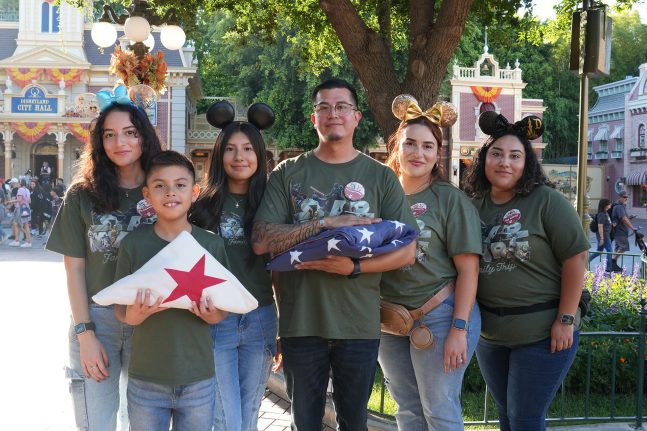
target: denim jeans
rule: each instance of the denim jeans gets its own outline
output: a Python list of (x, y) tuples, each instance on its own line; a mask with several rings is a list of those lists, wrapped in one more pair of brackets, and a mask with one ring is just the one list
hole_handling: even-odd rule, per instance
[[(613, 252), (612, 251), (612, 243), (610, 239), (606, 239), (601, 243), (598, 238), (597, 252), (599, 252), (603, 250), (609, 253)], [(602, 259), (606, 259), (607, 262), (606, 267), (607, 270), (611, 268), (611, 262), (612, 254), (607, 254), (602, 257)], [(591, 253), (589, 257), (589, 262), (590, 262), (601, 254), (597, 253)]]
[(292, 431), (320, 431), (325, 408), (326, 392), (330, 372), (332, 372), (333, 392), (333, 400), (336, 412), (339, 431), (356, 431), (367, 430), (367, 404), (371, 393), (377, 362), (379, 339), (327, 339), (319, 337), (287, 337), (281, 339), (284, 373), (286, 381), (287, 393), (292, 403)]
[(497, 405), (501, 431), (545, 431), (545, 417), (549, 406), (573, 362), (578, 348), (579, 332), (575, 332), (571, 348), (554, 353), (550, 352), (550, 338), (532, 344), (515, 347), (507, 347), (491, 343), (481, 339), (477, 348), (477, 356), (482, 375)]
[(119, 416), (120, 430), (128, 430), (128, 421), (126, 405), (126, 393), (127, 371), (130, 358), (132, 327), (120, 322), (115, 318), (113, 308), (90, 304), (89, 308), (90, 318), (96, 325), (95, 334), (107, 352), (109, 364), (108, 369), (110, 376), (106, 379), (99, 382), (85, 376), (80, 361), (80, 346), (71, 323), (69, 333), (69, 350), (70, 364), (66, 371), (67, 376), (70, 380), (70, 392), (72, 396), (75, 419), (77, 429), (83, 431), (115, 431)]
[(244, 314), (229, 313), (228, 317), (219, 323), (210, 327), (214, 344), (214, 356), (216, 377), (214, 431), (256, 431), (260, 406), (270, 372), (272, 361), (276, 348), (277, 319), (275, 305), (271, 304)]
[[(433, 333), (435, 342), (433, 346), (425, 350), (418, 350), (411, 346), (408, 336), (398, 336), (382, 333), (379, 351), (379, 362), (384, 373), (387, 386), (397, 405), (396, 419), (399, 430), (414, 431), (460, 431), (464, 429), (462, 417), (460, 396), (463, 376), (478, 343), (481, 325), (480, 312), (476, 303), (469, 318), (469, 326), (467, 332), (467, 361), (458, 371), (444, 372), (444, 345), (451, 326), (454, 308), (454, 295), (451, 296), (423, 317), (423, 322)], [(416, 320), (414, 327), (419, 326)]]
[(168, 431), (171, 424), (173, 431), (212, 431), (215, 381), (214, 377), (191, 384), (174, 386), (158, 384), (133, 378), (129, 379), (127, 392), (128, 400), (128, 409), (131, 431)]

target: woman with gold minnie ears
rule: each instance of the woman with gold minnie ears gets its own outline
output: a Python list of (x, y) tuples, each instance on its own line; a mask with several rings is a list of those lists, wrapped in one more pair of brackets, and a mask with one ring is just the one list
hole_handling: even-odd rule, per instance
[(379, 351), (379, 362), (384, 372), (389, 390), (397, 404), (396, 420), (399, 430), (433, 430), (438, 431), (463, 430), (460, 396), (463, 375), (476, 347), (480, 330), (480, 314), (475, 302), (479, 257), (481, 250), (479, 219), (474, 207), (460, 190), (447, 181), (441, 161), (442, 127), (450, 127), (456, 120), (456, 113), (452, 105), (441, 101), (423, 112), (413, 97), (402, 94), (393, 101), (393, 114), (402, 122), (389, 140), (391, 154), (387, 162), (399, 178), (420, 229), (416, 262), (412, 266), (384, 273), (381, 282), (381, 295), (383, 300), (405, 306), (416, 320), (413, 328), (407, 336), (382, 333)]

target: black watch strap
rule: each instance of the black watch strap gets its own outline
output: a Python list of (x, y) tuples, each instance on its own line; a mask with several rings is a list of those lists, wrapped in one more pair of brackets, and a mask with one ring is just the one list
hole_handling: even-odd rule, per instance
[(85, 332), (90, 330), (92, 331), (96, 331), (96, 325), (92, 322), (83, 322), (74, 326), (74, 331), (76, 335), (79, 335)]
[(358, 277), (361, 273), (361, 271), (360, 262), (358, 258), (350, 258), (353, 262), (354, 266), (353, 271), (350, 275), (346, 276), (350, 279), (353, 279)]

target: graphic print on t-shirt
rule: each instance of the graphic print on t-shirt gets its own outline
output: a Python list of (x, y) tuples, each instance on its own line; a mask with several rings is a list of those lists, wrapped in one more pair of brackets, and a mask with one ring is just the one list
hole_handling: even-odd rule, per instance
[(481, 220), (483, 247), (483, 255), (482, 259), (481, 272), (491, 273), (503, 271), (512, 271), (517, 267), (516, 262), (521, 261), (527, 261), (530, 257), (530, 246), (528, 240), (528, 231), (524, 230), (521, 222), (522, 216), (521, 212), (517, 209), (511, 209), (504, 213), (497, 213), (492, 219), (490, 225)]
[(241, 245), (246, 243), (242, 221), (242, 217), (234, 213), (223, 214), (223, 215), (220, 225), (220, 236), (225, 239), (228, 245)]
[(116, 211), (108, 214), (99, 214), (92, 211), (91, 218), (93, 222), (88, 231), (89, 242), (91, 251), (97, 253), (104, 253), (104, 263), (116, 259), (117, 253), (121, 240), (130, 232), (136, 229), (143, 224), (153, 224), (156, 220), (156, 215), (147, 202), (142, 205), (141, 201), (137, 204), (132, 206), (125, 212)]
[(431, 230), (425, 224), (423, 220), (419, 218), (427, 212), (427, 205), (421, 202), (411, 205), (411, 210), (413, 215), (416, 219), (416, 222), (420, 232), (418, 239), (416, 253), (416, 258), (419, 262), (423, 262), (427, 260), (427, 253), (431, 236)]
[(325, 216), (336, 216), (344, 214), (352, 214), (367, 217), (374, 217), (374, 213), (369, 212), (371, 207), (367, 201), (361, 200), (364, 196), (364, 188), (359, 182), (352, 182), (346, 185), (335, 183), (332, 187), (331, 191), (327, 194), (311, 186), (306, 191), (302, 190), (302, 185), (298, 183), (290, 185), (290, 197), (293, 210), (293, 223), (301, 223), (321, 218)]

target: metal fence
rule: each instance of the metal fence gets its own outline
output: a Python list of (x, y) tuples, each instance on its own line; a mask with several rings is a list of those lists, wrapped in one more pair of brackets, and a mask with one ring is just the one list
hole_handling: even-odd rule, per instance
[[(578, 384), (582, 387), (576, 392), (569, 393), (569, 388), (563, 383), (551, 406), (552, 416), (549, 412), (548, 422), (560, 424), (571, 423), (634, 422), (637, 429), (641, 428), (646, 419), (644, 406), (645, 400), (645, 353), (647, 312), (646, 308), (647, 300), (641, 299), (641, 305), (639, 330), (635, 332), (580, 332), (579, 351), (572, 368), (585, 366), (585, 381)], [(603, 400), (608, 409), (608, 415), (592, 415), (592, 389), (594, 349), (597, 343), (604, 343), (608, 352), (608, 364), (603, 366), (609, 371), (609, 394)], [(618, 372), (618, 349), (622, 344), (636, 354), (635, 385), (621, 394), (616, 391)], [(492, 403), (486, 387), (483, 397), (482, 419), (465, 421), (465, 425), (481, 425), (496, 424), (496, 408)], [(625, 265), (630, 273), (637, 264), (644, 281), (647, 268), (647, 258), (638, 254), (634, 255), (628, 254), (622, 257), (632, 266)], [(384, 417), (394, 419), (384, 408), (387, 389), (382, 380), (376, 389), (380, 392), (379, 410), (371, 412)], [(624, 414), (618, 411), (617, 402), (620, 395), (634, 400), (633, 414)], [(582, 411), (577, 414), (568, 414), (566, 406), (568, 397), (575, 397), (581, 401), (583, 397)], [(600, 393), (596, 395), (600, 402)], [(618, 262), (621, 266), (626, 262)]]

